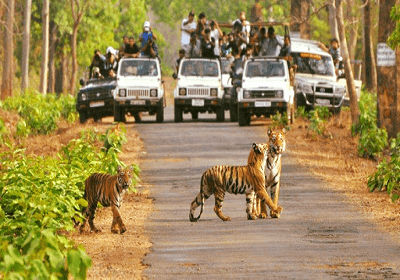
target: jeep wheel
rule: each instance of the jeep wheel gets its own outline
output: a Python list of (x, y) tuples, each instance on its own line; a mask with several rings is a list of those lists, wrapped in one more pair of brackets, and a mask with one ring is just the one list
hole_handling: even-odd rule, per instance
[(156, 122), (158, 123), (162, 123), (164, 120), (164, 109), (162, 101), (161, 103), (158, 109), (157, 108), (156, 117)]
[(125, 120), (125, 108), (120, 108), (122, 107), (115, 106), (114, 109), (114, 121), (117, 122), (125, 122), (126, 118)]
[(217, 117), (216, 118), (217, 122), (224, 122), (225, 120), (225, 111), (223, 106), (219, 107), (221, 108), (217, 108), (216, 113)]
[(174, 121), (177, 122), (182, 122), (183, 118), (182, 113), (182, 109), (178, 106), (175, 105), (174, 110)]
[(199, 112), (195, 111), (197, 112), (191, 112), (192, 118), (192, 120), (197, 120), (198, 118), (198, 116)]
[(136, 123), (142, 122), (141, 121), (141, 117), (140, 112), (134, 112), (133, 115)]
[(87, 112), (83, 111), (80, 111), (79, 114), (79, 119), (81, 124), (84, 124), (86, 122), (87, 118)]
[(238, 111), (237, 104), (233, 104), (233, 102), (230, 106), (230, 119), (233, 123), (234, 122), (238, 121)]
[(239, 109), (238, 112), (238, 116), (239, 126), (245, 126), (249, 125), (251, 120), (250, 119), (251, 117), (249, 113), (242, 109)]

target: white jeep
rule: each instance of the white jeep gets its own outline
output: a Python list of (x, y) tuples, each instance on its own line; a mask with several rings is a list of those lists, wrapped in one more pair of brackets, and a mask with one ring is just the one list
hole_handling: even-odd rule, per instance
[(251, 118), (254, 115), (258, 117), (264, 116), (269, 117), (279, 112), (282, 114), (286, 113), (290, 123), (293, 123), (294, 111), (294, 92), (290, 82), (289, 71), (287, 61), (282, 59), (269, 57), (258, 57), (249, 59), (245, 62), (242, 83), (242, 87), (238, 91), (238, 118), (240, 126), (245, 126), (250, 124)]
[(156, 114), (156, 120), (159, 124), (164, 121), (164, 109), (165, 105), (164, 90), (164, 81), (162, 80), (160, 63), (158, 58), (124, 58), (120, 60), (117, 76), (117, 85), (114, 91), (114, 120), (117, 122), (125, 122), (125, 116), (127, 112), (134, 116), (136, 121), (140, 121), (139, 112), (149, 112), (150, 116)]
[(292, 39), (291, 46), (291, 54), (296, 70), (294, 85), (296, 103), (297, 107), (304, 106), (307, 110), (311, 110), (316, 106), (323, 106), (327, 107), (334, 112), (339, 112), (344, 102), (346, 93), (346, 86), (337, 82), (337, 78), (333, 61), (331, 55), (318, 47), (318, 43), (312, 40)]
[(183, 113), (191, 113), (192, 117), (194, 120), (198, 118), (198, 113), (216, 113), (217, 117), (217, 121), (221, 122), (225, 121), (224, 112), (222, 78), (220, 61), (218, 59), (200, 58), (183, 58), (180, 63), (179, 70), (177, 77), (177, 84), (174, 90), (174, 98), (175, 122), (181, 122), (183, 119)]

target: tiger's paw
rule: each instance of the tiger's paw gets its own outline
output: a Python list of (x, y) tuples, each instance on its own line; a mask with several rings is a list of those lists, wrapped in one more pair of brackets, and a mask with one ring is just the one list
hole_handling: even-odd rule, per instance
[(260, 213), (259, 217), (260, 219), (264, 219), (268, 218), (268, 214), (263, 212), (261, 213)]
[(228, 217), (220, 218), (224, 221), (231, 221), (231, 219), (228, 215)]
[(120, 234), (122, 234), (128, 230), (124, 227), (120, 230)]
[(273, 210), (270, 211), (271, 218), (280, 218), (280, 213), (283, 212), (283, 208), (280, 206), (279, 205), (275, 211)]
[(91, 231), (95, 233), (99, 233), (103, 232), (99, 229), (95, 227), (96, 228), (92, 228)]
[(248, 214), (247, 217), (248, 220), (256, 220), (257, 218), (257, 216), (253, 214)]

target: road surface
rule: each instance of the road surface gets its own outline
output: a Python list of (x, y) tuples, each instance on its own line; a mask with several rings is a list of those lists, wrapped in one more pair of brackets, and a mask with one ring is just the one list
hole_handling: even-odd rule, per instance
[(143, 122), (136, 126), (144, 141), (146, 153), (143, 157), (142, 172), (142, 184), (148, 184), (155, 204), (155, 209), (145, 226), (153, 244), (152, 250), (142, 262), (148, 266), (143, 275), (144, 279), (388, 279), (400, 279), (400, 246), (392, 241), (389, 235), (381, 232), (366, 217), (344, 201), (342, 196), (327, 188), (324, 182), (313, 177), (311, 173), (298, 165), (291, 154), (289, 142), (283, 157), (282, 187), (279, 204), (285, 208), (280, 219), (269, 219), (250, 221), (246, 219), (244, 195), (226, 194), (223, 211), (233, 219), (229, 222), (222, 222), (213, 211), (214, 197), (210, 197), (205, 204), (205, 209), (199, 221), (194, 223), (189, 221), (189, 206), (199, 191), (199, 184), (202, 173), (209, 167), (220, 164), (245, 165), (252, 144), (266, 141), (267, 122), (254, 122), (248, 127), (242, 127), (228, 121), (217, 123), (214, 114), (199, 114), (199, 121), (192, 121), (189, 115), (184, 115), (184, 123), (173, 123), (173, 106), (165, 108), (165, 123), (157, 124), (154, 116), (143, 117)]

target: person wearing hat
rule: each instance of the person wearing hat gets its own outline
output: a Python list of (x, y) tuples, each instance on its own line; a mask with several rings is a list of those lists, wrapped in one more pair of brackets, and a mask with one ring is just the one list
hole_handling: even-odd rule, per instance
[[(150, 23), (149, 21), (145, 21), (143, 27), (143, 31), (139, 36), (139, 40), (141, 43), (141, 47), (139, 48), (143, 49), (143, 48), (146, 44), (149, 39), (151, 38), (153, 41), (157, 39), (155, 34), (152, 32), (152, 28), (150, 27)], [(142, 54), (143, 56), (143, 51)]]
[(188, 16), (188, 17), (182, 20), (181, 31), (182, 32), (181, 37), (181, 48), (185, 50), (186, 54), (188, 51), (188, 49), (190, 41), (190, 34), (195, 31), (196, 31), (197, 24), (196, 23), (194, 20), (194, 12), (192, 11), (191, 10)]
[(216, 57), (220, 57), (221, 56), (220, 41), (222, 39), (223, 33), (219, 26), (217, 21), (213, 20), (210, 24), (211, 32), (210, 30), (211, 37), (215, 39), (215, 44), (214, 53)]
[(265, 28), (261, 28), (261, 45), (260, 56), (271, 56), (276, 57), (279, 55), (280, 51), (284, 44), (283, 40), (278, 36), (276, 36), (274, 28), (271, 25), (268, 29), (268, 33), (266, 35), (265, 32)]

